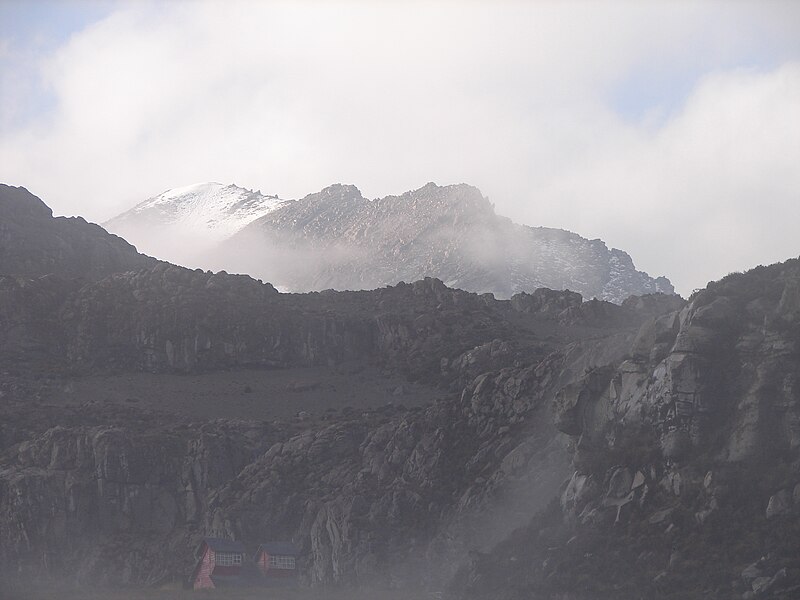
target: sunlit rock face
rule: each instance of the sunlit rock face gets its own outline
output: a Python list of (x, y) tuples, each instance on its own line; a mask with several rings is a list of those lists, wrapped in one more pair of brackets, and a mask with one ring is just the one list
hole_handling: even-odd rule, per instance
[(667, 458), (685, 460), (694, 455), (711, 452), (725, 461), (744, 461), (781, 449), (791, 453), (800, 449), (798, 382), (797, 298), (800, 275), (796, 260), (782, 265), (757, 269), (745, 275), (730, 276), (697, 293), (684, 309), (648, 320), (637, 334), (629, 358), (614, 371), (598, 368), (575, 385), (575, 390), (565, 390), (556, 402), (557, 421), (564, 432), (584, 437), (583, 441), (606, 446), (610, 430), (621, 424), (653, 426)]
[(628, 253), (609, 248), (600, 240), (587, 240), (573, 233), (557, 229), (522, 226), (495, 214), (493, 205), (476, 188), (464, 184), (439, 187), (432, 183), (401, 195), (369, 200), (354, 186), (336, 184), (298, 200), (287, 201), (232, 185), (206, 183), (170, 190), (148, 200), (104, 224), (112, 231), (133, 241), (150, 254), (188, 266), (244, 272), (271, 282), (280, 289), (297, 292), (330, 289), (360, 291), (433, 276), (451, 287), (508, 298), (519, 292), (532, 292), (539, 287), (576, 291), (587, 299), (595, 298), (619, 303), (631, 295), (675, 291), (667, 278), (652, 278), (636, 269)]

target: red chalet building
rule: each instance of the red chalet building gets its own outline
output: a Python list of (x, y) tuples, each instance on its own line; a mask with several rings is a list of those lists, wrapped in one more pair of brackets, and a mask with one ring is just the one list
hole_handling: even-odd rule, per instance
[(188, 582), (194, 590), (224, 587), (253, 587), (293, 585), (297, 583), (298, 566), (296, 561), (301, 551), (294, 544), (287, 542), (272, 542), (262, 543), (258, 548), (252, 561), (247, 559), (244, 545), (240, 542), (219, 538), (208, 537), (203, 539), (196, 551), (197, 563)]
[(258, 548), (255, 555), (255, 563), (259, 571), (264, 578), (268, 580), (280, 578), (284, 580), (288, 578), (295, 578), (297, 575), (297, 558), (300, 553), (299, 549), (293, 544), (289, 542), (270, 542), (266, 543), (262, 543)]
[(191, 582), (194, 590), (222, 587), (229, 585), (241, 585), (243, 564), (245, 560), (245, 549), (243, 543), (219, 538), (204, 538), (197, 549), (196, 554), (198, 561), (192, 575)]

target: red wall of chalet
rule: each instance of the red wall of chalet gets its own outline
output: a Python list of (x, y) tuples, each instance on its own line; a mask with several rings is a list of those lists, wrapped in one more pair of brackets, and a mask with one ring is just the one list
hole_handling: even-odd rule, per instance
[(210, 577), (214, 569), (214, 551), (205, 545), (199, 568), (196, 571), (193, 584), (195, 590), (200, 589), (215, 588), (214, 584)]
[(218, 566), (215, 564), (216, 560), (215, 553), (211, 548), (204, 544), (203, 553), (197, 568), (196, 566), (193, 582), (193, 590), (215, 588), (214, 582), (211, 578), (212, 575), (238, 575), (241, 571), (241, 567), (237, 565), (225, 566)]
[(259, 569), (263, 574), (267, 574), (269, 570), (269, 555), (264, 552), (260, 552), (257, 563)]

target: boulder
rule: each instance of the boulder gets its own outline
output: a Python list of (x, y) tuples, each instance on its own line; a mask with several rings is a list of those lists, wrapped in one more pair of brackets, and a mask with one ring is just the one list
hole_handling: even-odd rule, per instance
[(770, 519), (787, 514), (790, 510), (792, 505), (792, 496), (787, 489), (783, 489), (778, 492), (769, 498), (768, 504), (765, 513), (767, 519)]
[(741, 573), (741, 576), (744, 581), (748, 583), (763, 575), (764, 573), (764, 564), (765, 560), (762, 556), (762, 558), (752, 563), (743, 569)]
[(676, 429), (665, 432), (661, 437), (661, 449), (664, 457), (669, 460), (676, 461), (687, 458), (691, 454), (692, 444), (690, 436), (687, 431), (679, 429)]
[(622, 467), (618, 467), (613, 470), (609, 479), (607, 493), (607, 497), (617, 499), (627, 497), (632, 488), (633, 478), (629, 469)]

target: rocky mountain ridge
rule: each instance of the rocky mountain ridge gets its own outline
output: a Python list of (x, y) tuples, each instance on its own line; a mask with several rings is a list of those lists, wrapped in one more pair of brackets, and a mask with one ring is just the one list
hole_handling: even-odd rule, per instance
[(237, 199), (247, 191), (232, 186), (209, 184), (167, 192), (106, 223), (110, 229), (133, 239), (155, 254), (180, 263), (246, 273), (272, 282), (280, 289), (298, 292), (329, 289), (348, 290), (371, 289), (430, 276), (443, 280), (447, 285), (479, 293), (490, 292), (502, 298), (543, 287), (574, 290), (587, 297), (620, 303), (630, 295), (675, 291), (667, 278), (652, 278), (636, 269), (628, 253), (607, 247), (601, 240), (587, 240), (573, 233), (557, 229), (522, 226), (495, 214), (493, 205), (474, 187), (462, 184), (441, 187), (431, 183), (405, 194), (371, 200), (364, 198), (355, 186), (336, 184), (298, 200), (285, 201), (248, 191), (245, 205), (223, 201), (226, 189)]

